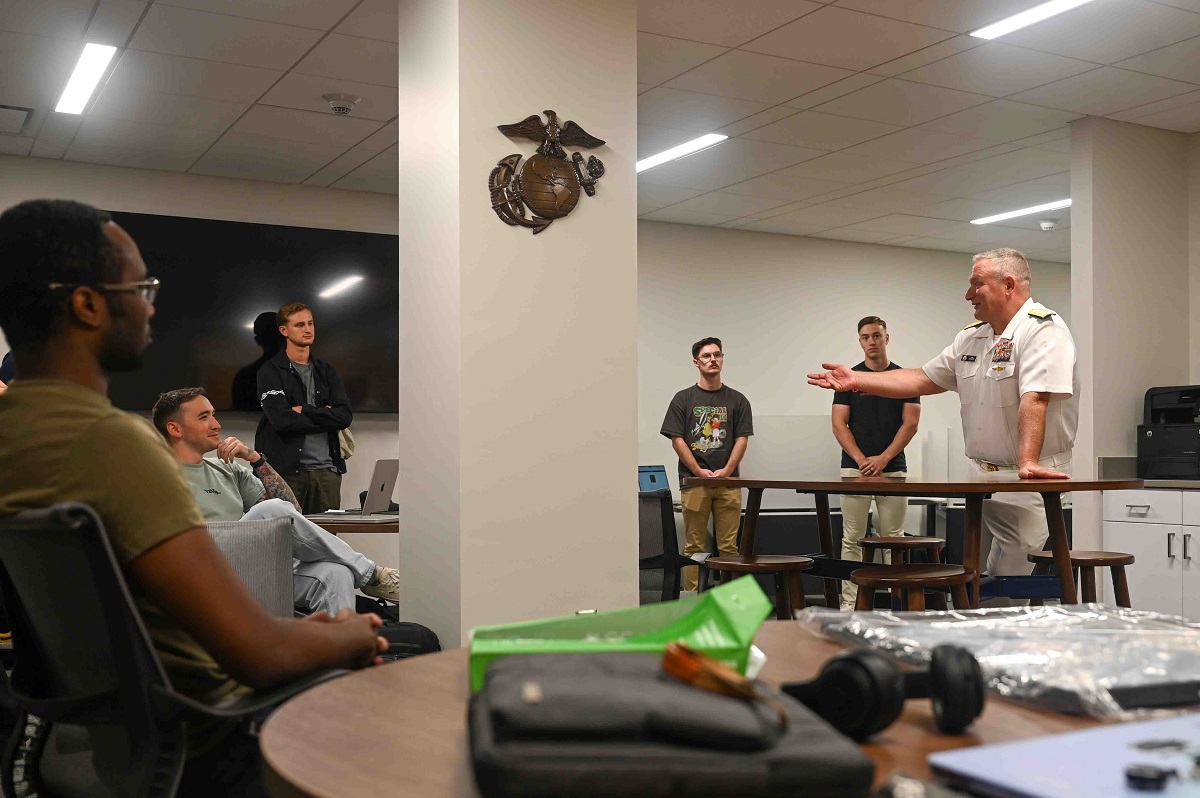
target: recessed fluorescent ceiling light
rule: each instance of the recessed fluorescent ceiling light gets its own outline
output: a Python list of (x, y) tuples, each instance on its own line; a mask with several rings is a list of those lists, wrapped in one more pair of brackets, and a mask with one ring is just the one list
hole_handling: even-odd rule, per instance
[(1039, 213), (1045, 211), (1054, 210), (1070, 206), (1072, 202), (1070, 198), (1061, 200), (981, 218), (979, 219), (971, 220), (970, 224), (982, 225), (1031, 214)]
[(336, 283), (318, 294), (320, 298), (328, 298), (334, 296), (343, 292), (364, 279), (362, 275), (355, 275), (344, 279)]
[(55, 109), (58, 113), (81, 114), (86, 106), (95, 88), (115, 53), (117, 48), (110, 46), (88, 43), (85, 47), (66, 87)]
[(970, 33), (971, 36), (986, 39), (994, 39), (1085, 4), (1093, 0), (1052, 0), (1035, 7)]
[(708, 148), (725, 140), (729, 137), (722, 134), (710, 133), (636, 162), (636, 172), (642, 172), (662, 164)]

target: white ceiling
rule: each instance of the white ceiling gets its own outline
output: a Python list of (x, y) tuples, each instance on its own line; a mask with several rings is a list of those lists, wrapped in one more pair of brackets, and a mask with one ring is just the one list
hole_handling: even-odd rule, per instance
[[(1055, 211), (1059, 229), (1043, 234), (1034, 216), (986, 227), (968, 225), (968, 219), (1068, 196), (1069, 121), (1089, 114), (1190, 133), (1200, 131), (1200, 0), (1100, 0), (990, 43), (964, 33), (1035, 5), (1035, 0), (639, 0), (639, 158), (715, 129), (732, 137), (717, 147), (640, 175), (638, 215), (646, 219), (958, 251), (1002, 243), (1023, 248), (1033, 257), (1063, 261), (1069, 258), (1069, 211)], [(0, 105), (34, 109), (27, 120), (0, 107), (0, 153), (391, 193), (397, 191), (397, 0), (0, 0)], [(120, 58), (87, 114), (74, 116), (51, 113), (84, 41), (116, 45)], [(320, 96), (333, 91), (363, 97), (349, 117), (334, 117)]]
[[(397, 192), (397, 99), (398, 2), (391, 0), (0, 0), (0, 105), (34, 109), (17, 132), (10, 132), (0, 108), (0, 153), (388, 193)], [(117, 62), (88, 112), (80, 117), (51, 112), (77, 60), (82, 40), (120, 47)], [(334, 116), (321, 94), (344, 93), (362, 97), (348, 117)]]

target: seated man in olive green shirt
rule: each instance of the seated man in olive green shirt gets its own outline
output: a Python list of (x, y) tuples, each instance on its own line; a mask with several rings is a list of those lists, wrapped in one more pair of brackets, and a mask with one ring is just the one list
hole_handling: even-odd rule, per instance
[[(324, 611), (334, 615), (341, 609), (355, 606), (354, 590), (358, 588), (368, 595), (395, 601), (399, 599), (399, 570), (378, 565), (302, 515), (292, 489), (261, 455), (234, 437), (219, 438), (221, 427), (213, 407), (202, 388), (184, 388), (161, 393), (152, 410), (153, 423), (171, 449), (206, 521), (230, 521), (285, 517), (291, 522), (293, 549), (293, 591), (296, 606), (309, 612)], [(216, 450), (219, 459), (203, 457)]]
[[(274, 618), (254, 599), (216, 547), (167, 446), (145, 420), (114, 408), (106, 397), (110, 373), (138, 368), (149, 339), (157, 281), (150, 278), (134, 241), (102, 211), (75, 202), (38, 200), (22, 203), (0, 215), (0, 295), (22, 300), (0, 303), (0, 327), (13, 351), (21, 377), (0, 400), (0, 515), (71, 500), (87, 503), (99, 513), (153, 644), (175, 689), (198, 700), (214, 703), (252, 689), (275, 687), (324, 668), (361, 668), (376, 662), (387, 643), (376, 634), (380, 618), (344, 612), (334, 617), (322, 613), (303, 620)], [(263, 795), (256, 740), (224, 725), (189, 729), (188, 760), (179, 795)], [(103, 762), (96, 761), (102, 777), (108, 772)]]

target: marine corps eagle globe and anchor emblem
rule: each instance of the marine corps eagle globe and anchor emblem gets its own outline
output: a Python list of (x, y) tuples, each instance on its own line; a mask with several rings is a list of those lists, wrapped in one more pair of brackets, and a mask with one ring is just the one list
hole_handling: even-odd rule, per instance
[(556, 219), (567, 216), (575, 207), (579, 199), (581, 186), (588, 196), (594, 196), (596, 183), (605, 171), (603, 163), (596, 156), (590, 156), (585, 164), (583, 156), (577, 152), (568, 157), (563, 145), (590, 148), (602, 146), (605, 142), (590, 135), (572, 120), (560, 126), (555, 111), (545, 110), (547, 121), (543, 122), (540, 116), (532, 115), (518, 123), (498, 126), (499, 131), (509, 137), (530, 139), (541, 143), (536, 152), (521, 164), (522, 155), (515, 153), (500, 160), (490, 174), (489, 180), (492, 208), (506, 224), (528, 228), (535, 234), (542, 232)]

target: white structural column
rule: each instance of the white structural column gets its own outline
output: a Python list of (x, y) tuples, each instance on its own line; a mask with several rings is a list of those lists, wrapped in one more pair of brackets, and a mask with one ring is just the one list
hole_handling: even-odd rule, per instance
[[(1096, 476), (1096, 457), (1136, 455), (1136, 427), (1142, 420), (1144, 391), (1154, 386), (1187, 384), (1191, 370), (1189, 338), (1188, 185), (1188, 137), (1183, 134), (1090, 116), (1071, 124), (1072, 328), (1078, 349), (1081, 384), (1080, 425), (1073, 461), (1073, 473), (1078, 479)], [(1102, 518), (1098, 494), (1074, 495), (1074, 547), (1082, 549), (1100, 548)]]
[[(409, 0), (400, 3), (400, 500), (403, 617), (431, 625), (447, 646), (458, 645), (476, 625), (524, 620), (636, 604), (638, 528), (635, 485), (637, 459), (636, 110), (636, 3), (632, 0), (537, 2), (533, 0)], [(512, 154), (533, 155), (537, 142), (507, 139), (495, 129), (550, 109), (608, 143), (592, 151), (607, 166), (594, 197), (582, 196), (574, 211), (539, 234), (503, 224), (491, 208), (486, 183), (498, 160)]]

